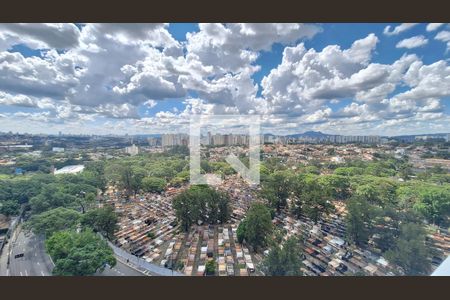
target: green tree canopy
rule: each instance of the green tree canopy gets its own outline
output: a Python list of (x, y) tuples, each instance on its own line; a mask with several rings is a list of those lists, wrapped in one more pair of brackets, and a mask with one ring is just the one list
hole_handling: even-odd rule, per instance
[(111, 206), (107, 206), (91, 210), (86, 213), (82, 215), (81, 221), (81, 225), (85, 227), (92, 228), (96, 232), (100, 233), (106, 237), (111, 240), (114, 238), (114, 234), (118, 227), (117, 223), (118, 221), (118, 217), (114, 210)]
[(428, 275), (431, 267), (428, 259), (429, 251), (426, 246), (425, 241), (425, 231), (420, 225), (413, 223), (405, 223), (400, 226), (400, 234), (393, 248), (386, 253), (386, 258), (401, 267), (404, 271), (406, 275)]
[(250, 207), (244, 220), (243, 219), (244, 225), (240, 229), (244, 231), (243, 235), (245, 241), (249, 244), (256, 250), (257, 247), (262, 247), (266, 246), (269, 238), (273, 230), (273, 226), (271, 221), (271, 217), (269, 209), (262, 203), (254, 203)]
[(178, 220), (180, 221), (184, 230), (187, 231), (192, 224), (201, 221), (211, 224), (216, 224), (217, 222), (224, 223), (230, 218), (229, 198), (227, 194), (213, 189), (206, 185), (195, 185), (184, 191), (178, 195), (173, 199), (173, 208), (175, 209)]
[(16, 201), (10, 200), (8, 201), (6, 201), (0, 202), (0, 214), (2, 214), (6, 216), (11, 216), (19, 214), (20, 206)]
[(450, 214), (450, 185), (438, 185), (430, 183), (417, 181), (410, 181), (408, 184), (401, 187), (397, 190), (398, 201), (402, 208), (409, 209), (411, 208), (423, 215), (429, 222), (442, 226), (448, 226)]
[(216, 270), (216, 265), (214, 261), (215, 260), (209, 260), (206, 264), (205, 269), (206, 275), (214, 275)]
[(376, 209), (369, 203), (364, 199), (358, 196), (354, 196), (348, 201), (347, 206), (348, 213), (346, 217), (347, 237), (348, 240), (353, 242), (358, 245), (364, 245), (368, 240), (370, 236), (372, 228), (372, 221), (376, 213)]
[(163, 192), (165, 188), (167, 183), (165, 179), (161, 178), (153, 177), (146, 177), (142, 179), (142, 187), (144, 191), (149, 192), (155, 193), (159, 193)]
[(61, 207), (73, 207), (77, 206), (77, 197), (73, 195), (64, 193), (61, 189), (60, 184), (52, 183), (47, 185), (43, 186), (40, 193), (35, 197), (31, 198), (30, 202), (31, 208), (33, 213), (38, 214), (51, 209)]
[(294, 181), (295, 180), (294, 176), (290, 171), (285, 170), (283, 171), (276, 171), (265, 178), (265, 179), (262, 183), (262, 189), (260, 193), (263, 198), (268, 200), (270, 206), (278, 211), (282, 208), (286, 207), (288, 198), (292, 192)]
[(316, 223), (323, 214), (328, 214), (333, 211), (334, 207), (331, 202), (331, 186), (321, 184), (315, 176), (300, 175), (296, 183), (294, 193), (294, 201), (291, 209), (295, 215), (299, 216), (303, 214), (305, 215)]
[(344, 200), (350, 197), (351, 193), (350, 185), (350, 181), (348, 177), (340, 175), (333, 174), (329, 175), (323, 175), (318, 178), (319, 184), (325, 188), (325, 189), (330, 190), (332, 198), (337, 199)]
[(265, 275), (272, 276), (298, 276), (302, 274), (300, 270), (302, 263), (302, 254), (299, 240), (294, 237), (289, 237), (285, 242), (280, 245), (279, 243), (273, 242), (270, 248), (267, 257), (263, 260), (262, 265), (262, 270)]
[(69, 229), (75, 229), (79, 223), (80, 217), (80, 213), (72, 209), (68, 209), (63, 207), (59, 207), (41, 213), (36, 215), (32, 215), (29, 221), (25, 225), (26, 228), (32, 231), (36, 234), (43, 234), (47, 237), (50, 237), (53, 233)]
[(55, 263), (55, 267), (53, 270), (53, 275), (64, 276), (81, 276), (92, 275), (99, 271), (103, 271), (106, 265), (115, 266), (116, 262), (112, 249), (108, 245), (105, 240), (101, 239), (98, 235), (89, 230), (85, 230), (79, 233), (72, 231), (65, 231), (55, 232), (51, 237), (46, 240), (46, 248)]

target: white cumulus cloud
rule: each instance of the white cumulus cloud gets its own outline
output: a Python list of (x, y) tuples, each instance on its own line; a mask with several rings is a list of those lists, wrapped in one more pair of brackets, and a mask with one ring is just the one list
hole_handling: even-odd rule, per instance
[(416, 36), (409, 38), (404, 39), (397, 43), (396, 48), (404, 48), (411, 49), (424, 46), (425, 45), (428, 43), (428, 39), (424, 38), (426, 37), (422, 35), (418, 35), (420, 36)]

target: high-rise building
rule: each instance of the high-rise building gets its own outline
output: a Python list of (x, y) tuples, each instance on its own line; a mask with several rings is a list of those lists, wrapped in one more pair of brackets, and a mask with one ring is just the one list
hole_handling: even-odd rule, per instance
[(179, 145), (189, 146), (189, 136), (186, 134), (163, 134), (161, 138), (161, 145), (164, 147), (169, 147)]
[(130, 154), (132, 156), (139, 154), (139, 147), (134, 144), (130, 146), (125, 148), (125, 152), (128, 154)]
[(148, 143), (150, 147), (155, 147), (160, 145), (161, 144), (160, 142), (160, 138), (155, 137), (151, 137), (147, 139)]

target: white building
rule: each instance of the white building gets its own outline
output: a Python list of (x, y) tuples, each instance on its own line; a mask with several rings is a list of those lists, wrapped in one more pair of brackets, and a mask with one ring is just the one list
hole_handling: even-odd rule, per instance
[(132, 156), (139, 154), (139, 147), (134, 144), (133, 145), (125, 148), (125, 151), (126, 153), (131, 155)]
[(189, 136), (186, 134), (163, 134), (161, 138), (161, 141), (162, 147), (169, 147), (173, 146), (182, 145), (188, 146), (189, 144)]
[(68, 165), (70, 166), (66, 166), (58, 170), (55, 170), (54, 173), (55, 175), (64, 174), (74, 174), (82, 172), (84, 169), (85, 168), (84, 165)]

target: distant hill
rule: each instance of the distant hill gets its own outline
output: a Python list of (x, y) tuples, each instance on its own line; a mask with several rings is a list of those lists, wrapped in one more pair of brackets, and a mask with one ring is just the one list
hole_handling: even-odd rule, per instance
[(329, 134), (325, 134), (319, 131), (308, 131), (303, 133), (297, 134), (288, 135), (285, 137), (294, 138), (300, 138), (304, 137), (315, 138), (323, 138), (329, 136)]

